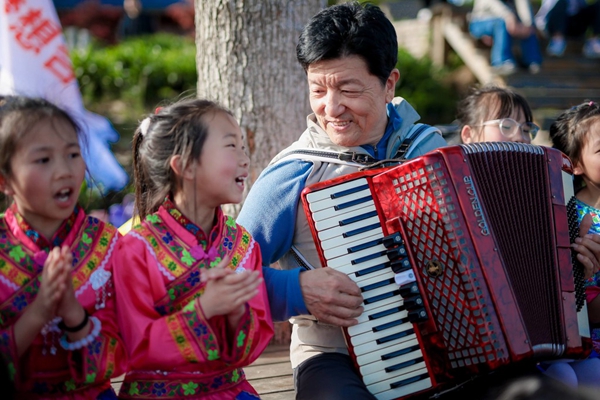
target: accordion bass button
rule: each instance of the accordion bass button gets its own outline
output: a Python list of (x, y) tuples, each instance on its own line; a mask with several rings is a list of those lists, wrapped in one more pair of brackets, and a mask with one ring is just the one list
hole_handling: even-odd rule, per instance
[(419, 289), (417, 283), (415, 282), (411, 282), (400, 286), (399, 290), (399, 294), (404, 298), (405, 298), (416, 295), (420, 295)]
[(416, 309), (408, 312), (408, 313), (407, 317), (409, 321), (413, 323), (425, 321), (428, 319), (427, 313), (424, 307), (423, 307)]
[(424, 305), (422, 297), (419, 295), (415, 295), (417, 296), (411, 296), (404, 298), (404, 307), (408, 310), (410, 310), (420, 308)]

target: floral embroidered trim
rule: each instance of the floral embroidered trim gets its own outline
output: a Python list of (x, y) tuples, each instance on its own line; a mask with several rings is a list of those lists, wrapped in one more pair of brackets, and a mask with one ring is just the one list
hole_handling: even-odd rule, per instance
[(159, 269), (164, 276), (168, 279), (172, 281), (176, 279), (176, 277), (170, 274), (162, 265), (158, 259), (154, 250), (146, 238), (137, 232), (133, 230), (128, 233), (128, 234), (134, 237), (142, 242), (155, 260)]
[[(78, 297), (86, 290), (89, 285), (92, 285), (93, 289), (97, 290), (104, 286), (104, 285), (108, 279), (99, 287), (94, 287), (94, 280), (92, 277), (100, 272), (98, 271), (105, 271), (104, 268), (109, 261), (112, 253), (115, 247), (118, 240), (118, 235), (115, 234), (110, 241), (110, 244), (104, 255), (99, 254), (100, 259), (102, 259), (100, 266), (96, 269), (92, 270), (88, 280), (75, 292), (76, 297)], [(88, 265), (91, 266), (98, 261), (96, 257), (93, 259), (88, 261)], [(102, 237), (99, 242), (103, 241), (105, 233), (104, 232)]]
[(174, 376), (170, 377), (171, 373), (158, 371), (148, 374), (142, 374), (134, 371), (127, 374), (119, 393), (119, 399), (133, 399), (137, 398), (152, 399), (158, 398), (163, 399), (179, 399), (188, 397), (195, 398), (202, 398), (202, 396), (219, 390), (226, 390), (234, 387), (245, 380), (245, 375), (242, 369), (236, 369), (220, 375), (208, 377), (198, 374), (189, 374), (183, 378), (179, 372), (176, 377)]
[(244, 268), (244, 266), (246, 262), (250, 257), (252, 253), (254, 248), (255, 242), (254, 238), (251, 238), (251, 241), (248, 247), (242, 260), (241, 260), (239, 265), (238, 268)]
[(195, 353), (194, 349), (191, 345), (186, 334), (187, 328), (188, 327), (184, 328), (181, 323), (177, 314), (172, 314), (167, 317), (167, 326), (180, 352), (186, 361), (194, 363), (199, 361), (199, 360)]
[(17, 290), (19, 289), (19, 285), (9, 280), (5, 277), (2, 275), (0, 275), (0, 282), (2, 282), (2, 283), (16, 291)]

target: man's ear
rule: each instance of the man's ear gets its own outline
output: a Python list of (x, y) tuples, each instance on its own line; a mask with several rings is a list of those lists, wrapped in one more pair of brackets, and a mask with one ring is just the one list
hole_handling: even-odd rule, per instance
[(391, 72), (386, 82), (386, 95), (385, 93), (386, 99), (386, 103), (390, 103), (393, 99), (395, 96), (395, 92), (396, 84), (398, 81), (400, 77), (400, 73), (398, 69), (394, 68)]
[(193, 162), (189, 164), (184, 168), (183, 167), (182, 159), (180, 155), (176, 155), (170, 158), (169, 164), (172, 169), (179, 179), (188, 180), (194, 178), (194, 173), (193, 168), (194, 164)]
[(471, 143), (475, 142), (475, 138), (473, 137), (474, 133), (470, 126), (466, 125), (462, 127), (462, 129), (460, 134), (462, 142), (466, 144), (467, 143)]

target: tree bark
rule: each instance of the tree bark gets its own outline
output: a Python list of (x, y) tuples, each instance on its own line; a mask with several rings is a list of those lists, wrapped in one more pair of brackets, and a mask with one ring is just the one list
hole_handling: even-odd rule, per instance
[[(198, 84), (197, 89), (198, 97), (214, 100), (231, 110), (242, 129), (251, 161), (249, 179), (246, 186), (247, 191), (271, 158), (296, 139), (305, 128), (305, 118), (310, 112), (306, 76), (296, 59), (296, 45), (299, 34), (310, 18), (326, 5), (324, 0), (196, 0), (195, 6)], [(234, 205), (224, 210), (231, 215), (237, 215), (241, 205)]]

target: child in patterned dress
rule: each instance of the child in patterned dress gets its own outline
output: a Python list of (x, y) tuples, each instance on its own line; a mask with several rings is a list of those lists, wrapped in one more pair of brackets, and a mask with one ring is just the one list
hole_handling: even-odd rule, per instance
[(167, 399), (258, 399), (257, 393), (246, 380), (242, 369), (257, 358), (272, 338), (273, 328), (262, 273), (261, 254), (258, 245), (247, 231), (221, 210), (221, 204), (237, 203), (242, 200), (249, 160), (245, 152), (241, 130), (229, 111), (210, 101), (187, 99), (161, 109), (141, 122), (133, 138), (133, 158), (136, 189), (136, 211), (142, 222), (133, 227), (119, 242), (114, 261), (118, 320), (130, 358), (130, 367), (119, 394), (120, 398)]
[[(586, 214), (591, 214), (592, 222), (587, 237), (600, 234), (600, 105), (592, 101), (587, 101), (561, 114), (550, 128), (550, 136), (554, 147), (566, 154), (572, 161), (574, 168), (577, 212), (580, 224)], [(573, 367), (577, 375), (570, 380), (571, 384), (574, 378), (579, 384), (600, 386), (600, 311), (600, 273), (597, 266), (593, 269), (586, 269), (586, 292), (588, 311), (592, 332), (593, 350), (589, 364), (582, 368)], [(577, 243), (581, 243), (582, 239), (577, 239)]]
[(119, 237), (116, 229), (86, 214), (77, 204), (85, 172), (85, 163), (81, 156), (79, 128), (67, 113), (45, 100), (8, 95), (0, 100), (0, 189), (13, 201), (0, 220), (0, 351), (19, 399), (117, 399), (109, 379), (126, 371), (126, 354), (117, 330), (111, 272), (108, 261)]

